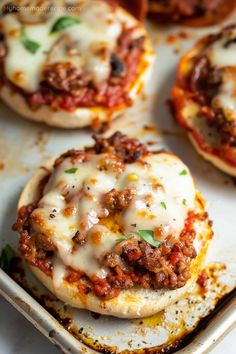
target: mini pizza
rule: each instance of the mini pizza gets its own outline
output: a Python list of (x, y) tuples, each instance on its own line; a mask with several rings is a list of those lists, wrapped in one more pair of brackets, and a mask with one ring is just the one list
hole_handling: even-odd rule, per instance
[(120, 7), (100, 0), (77, 1), (73, 8), (64, 1), (60, 2), (60, 6), (49, 0), (30, 2), (30, 6), (22, 6), (29, 1), (20, 0), (2, 5), (2, 15), (0, 21), (1, 40), (0, 45), (1, 80), (0, 97), (12, 108), (26, 118), (58, 127), (71, 128), (89, 126), (96, 126), (119, 116), (124, 109), (131, 105), (142, 89), (147, 78), (154, 56), (148, 36), (142, 24), (131, 15)]
[(182, 24), (194, 27), (199, 27), (210, 26), (221, 22), (228, 16), (229, 16), (236, 6), (235, 0), (166, 0), (168, 1), (160, 0), (149, 0), (148, 13), (149, 17), (155, 20), (159, 23), (182, 23)]
[(203, 199), (196, 189), (191, 175), (187, 167), (174, 155), (166, 151), (151, 152), (137, 140), (128, 137), (118, 132), (109, 138), (95, 137), (95, 146), (82, 150), (71, 150), (47, 164), (37, 172), (24, 189), (19, 202), (18, 219), (13, 228), (18, 231), (21, 257), (27, 261), (36, 277), (53, 293), (61, 300), (75, 307), (87, 309), (98, 313), (127, 318), (137, 318), (154, 314), (174, 302), (189, 289), (198, 276), (212, 235), (212, 231)]
[(226, 28), (217, 34), (207, 36), (201, 39), (194, 48), (189, 51), (181, 60), (178, 69), (178, 75), (177, 82), (172, 91), (172, 101), (175, 115), (179, 123), (186, 129), (191, 140), (199, 153), (223, 171), (233, 176), (236, 176), (236, 70), (236, 26), (231, 26)]

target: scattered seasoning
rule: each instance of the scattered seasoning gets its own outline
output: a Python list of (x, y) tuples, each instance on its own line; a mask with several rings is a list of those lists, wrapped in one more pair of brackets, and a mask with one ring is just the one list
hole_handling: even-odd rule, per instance
[(72, 17), (65, 16), (61, 17), (54, 23), (50, 32), (50, 33), (54, 33), (62, 30), (68, 27), (70, 27), (74, 25), (80, 24), (80, 20), (76, 18)]
[(182, 204), (186, 206), (187, 200), (184, 198), (182, 202)]
[(56, 215), (51, 213), (49, 216), (51, 218), (55, 218), (56, 216)]
[(56, 331), (55, 330), (51, 330), (49, 333), (49, 337), (51, 338), (55, 337), (56, 333)]
[(0, 268), (7, 272), (9, 271), (12, 260), (15, 256), (15, 252), (14, 251), (11, 247), (10, 245), (7, 245), (3, 248), (2, 253), (0, 259)]
[(78, 169), (79, 168), (71, 168), (67, 170), (65, 170), (65, 173), (72, 174), (76, 173)]
[(179, 174), (181, 176), (187, 175), (188, 173), (186, 169), (182, 170)]
[(22, 28), (20, 34), (20, 40), (23, 45), (31, 54), (35, 54), (39, 49), (42, 46), (39, 43), (32, 40), (28, 38), (24, 28)]
[(152, 230), (140, 230), (139, 229), (138, 234), (141, 238), (141, 239), (155, 247), (159, 247), (161, 243), (160, 241), (154, 239), (154, 231)]
[(137, 224), (131, 224), (132, 227), (137, 227)]
[[(90, 312), (91, 316), (96, 320), (100, 318), (102, 316), (99, 314), (94, 312)], [(96, 342), (96, 341), (95, 340), (95, 342)], [(98, 342), (98, 341), (97, 340), (97, 342)]]
[(167, 210), (167, 206), (165, 202), (163, 201), (160, 203), (162, 207), (166, 210)]

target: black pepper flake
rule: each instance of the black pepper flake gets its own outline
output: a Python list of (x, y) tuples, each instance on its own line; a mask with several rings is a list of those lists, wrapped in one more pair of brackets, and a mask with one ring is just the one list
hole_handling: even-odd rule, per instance
[(94, 312), (90, 312), (91, 316), (96, 320), (100, 318), (102, 316), (99, 314)]
[(55, 330), (51, 330), (49, 333), (49, 337), (51, 338), (55, 337), (56, 333), (56, 331)]
[(81, 327), (78, 332), (80, 333), (78, 334), (82, 334), (84, 329), (85, 328)]
[(137, 224), (131, 224), (132, 227), (137, 227)]
[(55, 218), (57, 216), (54, 214), (50, 214), (49, 217), (51, 218)]

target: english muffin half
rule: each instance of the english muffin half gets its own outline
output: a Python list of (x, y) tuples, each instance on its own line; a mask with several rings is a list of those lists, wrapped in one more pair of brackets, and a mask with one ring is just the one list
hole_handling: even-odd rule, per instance
[(147, 78), (154, 56), (148, 36), (142, 24), (122, 8), (100, 0), (77, 1), (73, 6), (69, 6), (65, 1), (57, 2), (50, 0), (44, 2), (33, 0), (30, 5), (24, 6), (25, 1), (19, 1), (4, 2), (1, 8), (2, 14), (0, 22), (1, 43), (0, 41), (1, 81), (0, 97), (13, 109), (21, 115), (29, 119), (58, 127), (71, 128), (90, 126), (96, 127), (120, 115), (125, 108), (132, 105), (138, 95), (142, 90)]
[(129, 138), (121, 133), (116, 133), (108, 139), (95, 137), (95, 146), (82, 150), (71, 150), (40, 168), (25, 187), (20, 199), (18, 209), (18, 219), (14, 226), (20, 235), (19, 247), (22, 258), (27, 261), (36, 277), (54, 294), (63, 301), (75, 307), (86, 309), (103, 314), (126, 318), (137, 318), (152, 315), (174, 302), (184, 294), (198, 277), (212, 235), (212, 231), (203, 199), (195, 187), (190, 171), (175, 155), (165, 151), (150, 151), (136, 139)]

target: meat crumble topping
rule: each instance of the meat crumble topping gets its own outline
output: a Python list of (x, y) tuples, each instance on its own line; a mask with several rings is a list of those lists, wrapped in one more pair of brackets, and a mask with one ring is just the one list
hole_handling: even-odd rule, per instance
[[(102, 300), (108, 300), (118, 295), (122, 289), (129, 289), (137, 285), (146, 289), (176, 289), (184, 286), (191, 276), (190, 270), (192, 261), (197, 255), (194, 245), (196, 234), (194, 223), (199, 220), (206, 220), (208, 216), (205, 212), (199, 213), (189, 212), (183, 229), (178, 239), (168, 236), (159, 246), (155, 247), (134, 235), (129, 235), (123, 240), (118, 240), (112, 251), (104, 254), (100, 262), (109, 269), (108, 275), (103, 280), (96, 275), (89, 276), (82, 272), (68, 267), (65, 280), (69, 282), (76, 282), (80, 291), (87, 293), (92, 292)], [(18, 219), (12, 228), (20, 234), (20, 251), (23, 258), (33, 265), (39, 268), (48, 275), (52, 276), (53, 265), (52, 258), (56, 247), (47, 239), (46, 235), (40, 234), (35, 237), (32, 232), (31, 225), (31, 214), (37, 206), (37, 201), (36, 203), (21, 207), (18, 213)], [(135, 139), (131, 139), (118, 132), (108, 139), (94, 136), (95, 142), (94, 147), (85, 149), (85, 152), (72, 150), (63, 155), (54, 163), (57, 167), (65, 158), (78, 159), (82, 162), (86, 159), (86, 154), (100, 154), (108, 151), (114, 154), (124, 163), (130, 163), (149, 153), (144, 145)], [(125, 210), (135, 194), (135, 190), (129, 189), (118, 191), (114, 189), (104, 195), (103, 202), (105, 207), (112, 216)], [(87, 239), (78, 230), (73, 237), (74, 247), (83, 247)], [(49, 177), (40, 182), (40, 199), (43, 194), (43, 190)]]

